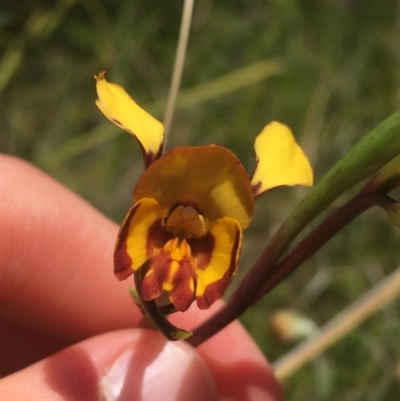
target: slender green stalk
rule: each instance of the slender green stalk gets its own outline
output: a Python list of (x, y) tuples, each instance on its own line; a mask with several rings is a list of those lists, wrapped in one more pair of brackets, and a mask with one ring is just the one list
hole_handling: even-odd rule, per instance
[(316, 186), (312, 188), (308, 196), (301, 201), (286, 221), (279, 229), (266, 247), (261, 255), (224, 306), (217, 313), (195, 330), (194, 334), (188, 341), (193, 345), (198, 345), (226, 326), (234, 320), (256, 301), (259, 294), (265, 284), (275, 272), (276, 264), (291, 242), (304, 228), (308, 224), (342, 193), (355, 184), (375, 173), (397, 156), (400, 152), (400, 111), (390, 116), (367, 135), (348, 152), (340, 161), (335, 164)]
[[(356, 217), (373, 205), (363, 196), (358, 195), (335, 211), (332, 215), (312, 231), (278, 264), (274, 264), (271, 270), (271, 275), (265, 280), (264, 284), (255, 297), (254, 302), (258, 300), (276, 286), (296, 269), (309, 257), (313, 254), (321, 247), (341, 229)], [(198, 346), (239, 316), (246, 308), (244, 307), (245, 303), (240, 301), (240, 296), (245, 296), (245, 292), (242, 291), (238, 297), (238, 291), (227, 301), (226, 305), (202, 325), (195, 329), (193, 336), (186, 340), (193, 346)], [(268, 265), (268, 259), (264, 259), (262, 255), (255, 265)]]
[(301, 265), (305, 261), (318, 250), (344, 227), (349, 223), (376, 203), (377, 201), (372, 201), (367, 197), (357, 195), (338, 209), (322, 223), (313, 230), (285, 257), (278, 263), (274, 267), (273, 272), (260, 291), (257, 296), (257, 300), (261, 298), (274, 288)]
[[(344, 227), (355, 218), (373, 206), (387, 207), (393, 200), (388, 197), (384, 194), (366, 193), (362, 191), (345, 204), (339, 208), (330, 216), (312, 231), (285, 257), (278, 263), (273, 266), (270, 277), (268, 277), (256, 296), (254, 302), (263, 297), (293, 272), (306, 260), (322, 247), (326, 242), (340, 231)], [(194, 345), (199, 345), (208, 338), (221, 329), (228, 319), (234, 316), (238, 317), (243, 311), (243, 307), (238, 303), (230, 303), (228, 302), (229, 306), (219, 311), (205, 324), (196, 329), (193, 336), (187, 341)], [(261, 257), (257, 263), (265, 263)]]
[(140, 302), (141, 306), (145, 312), (147, 317), (157, 330), (159, 330), (168, 340), (173, 341), (182, 340), (190, 336), (192, 333), (181, 329), (171, 324), (165, 316), (161, 312), (157, 306), (155, 300), (149, 301), (145, 301), (141, 298), (140, 293), (141, 284), (142, 280), (142, 271), (134, 272), (134, 279), (136, 291), (137, 299)]
[(164, 120), (165, 138), (165, 142), (166, 144), (172, 122), (177, 96), (179, 91), (180, 85), (186, 53), (188, 40), (192, 18), (194, 0), (185, 0), (184, 3), (181, 24), (177, 50), (171, 84), (168, 97), (166, 111)]
[[(255, 302), (264, 296), (298, 268), (301, 264), (311, 256), (344, 227), (355, 218), (373, 206), (379, 206), (384, 208), (393, 201), (384, 194), (366, 193), (362, 191), (345, 204), (339, 208), (330, 216), (312, 231), (285, 257), (278, 263), (274, 265), (270, 275), (254, 299)], [(227, 306), (219, 311), (207, 322), (195, 330), (193, 336), (187, 341), (196, 346), (200, 344), (225, 326), (227, 320), (233, 316), (237, 317), (244, 311), (243, 306), (239, 303), (229, 303), (229, 300)], [(261, 257), (256, 263), (266, 263)]]

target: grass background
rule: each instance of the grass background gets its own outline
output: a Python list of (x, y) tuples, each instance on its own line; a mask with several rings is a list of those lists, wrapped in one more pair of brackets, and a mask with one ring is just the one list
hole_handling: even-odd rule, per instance
[[(167, 147), (190, 144), (218, 143), (235, 151), (250, 172), (254, 162), (253, 141), (266, 123), (276, 119), (290, 126), (312, 161), (317, 179), (359, 139), (400, 106), (400, 2), (372, 0), (198, 0), (195, 4), (192, 28), (182, 84), (182, 93)], [(123, 85), (141, 105), (162, 119), (171, 76), (180, 22), (182, 1), (92, 0), (2, 0), (0, 10), (0, 151), (13, 154), (30, 161), (81, 195), (118, 223), (132, 204), (132, 188), (142, 171), (141, 152), (133, 139), (105, 120), (95, 106), (94, 74), (106, 69), (108, 80)], [(340, 233), (292, 276), (243, 316), (243, 322), (272, 362), (292, 347), (276, 341), (269, 328), (269, 317), (279, 308), (292, 308), (321, 325), (332, 317), (399, 265), (399, 231), (392, 227), (381, 210), (371, 210)], [(376, 314), (359, 328), (284, 383), (286, 400), (398, 400), (400, 391), (394, 375), (400, 354), (399, 300)], [(259, 198), (254, 221), (246, 233), (239, 279), (260, 253), (267, 241), (307, 190), (283, 188)], [(332, 208), (340, 204), (351, 195), (344, 195)]]

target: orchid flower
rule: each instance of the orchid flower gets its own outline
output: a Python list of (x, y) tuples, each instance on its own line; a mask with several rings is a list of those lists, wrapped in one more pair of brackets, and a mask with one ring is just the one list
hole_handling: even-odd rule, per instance
[(124, 220), (117, 239), (114, 256), (114, 273), (119, 280), (127, 279), (131, 274), (138, 275), (140, 288), (136, 289), (141, 300), (155, 302), (159, 308), (171, 307), (175, 310), (186, 311), (194, 300), (200, 309), (207, 309), (224, 294), (237, 270), (241, 249), (243, 232), (250, 224), (254, 210), (254, 200), (264, 192), (283, 185), (312, 185), (313, 173), (307, 158), (295, 140), (289, 128), (278, 122), (269, 123), (257, 137), (255, 143), (256, 163), (254, 172), (250, 177), (234, 153), (226, 148), (218, 145), (177, 147), (162, 155), (164, 132), (163, 125), (144, 110), (120, 86), (106, 82), (105, 73), (101, 72), (95, 77), (98, 96), (96, 104), (107, 118), (136, 138), (142, 150), (145, 169), (133, 191), (134, 203)]

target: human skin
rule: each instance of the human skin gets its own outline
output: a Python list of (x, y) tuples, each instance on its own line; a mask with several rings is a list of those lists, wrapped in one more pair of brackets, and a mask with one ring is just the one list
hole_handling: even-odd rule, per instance
[[(184, 399), (191, 392), (208, 394), (208, 399), (249, 401), (258, 400), (281, 400), (281, 393), (269, 366), (251, 338), (236, 321), (195, 350), (186, 344), (169, 343), (154, 331), (137, 328), (142, 318), (129, 296), (128, 287), (133, 281), (118, 282), (113, 274), (112, 257), (118, 226), (76, 195), (31, 165), (12, 156), (0, 155), (0, 378), (0, 399), (15, 400), (65, 400), (72, 401), (146, 399), (143, 394), (155, 394), (144, 378), (146, 370), (149, 366), (165, 378), (170, 377), (159, 390), (165, 399)], [(185, 329), (193, 328), (218, 308), (218, 304), (206, 311), (199, 311), (194, 304), (187, 312), (174, 315), (173, 322)], [(168, 385), (175, 381), (174, 394), (184, 394), (180, 397), (168, 398)], [(78, 378), (79, 384), (70, 380), (72, 376)], [(123, 369), (123, 380), (118, 376)]]

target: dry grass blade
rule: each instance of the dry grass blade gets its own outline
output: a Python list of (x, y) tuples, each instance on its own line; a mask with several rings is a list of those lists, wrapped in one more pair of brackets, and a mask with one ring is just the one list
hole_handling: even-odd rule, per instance
[(273, 364), (276, 377), (281, 381), (285, 380), (304, 365), (319, 355), (330, 346), (334, 344), (359, 325), (376, 311), (395, 298), (400, 293), (400, 267), (380, 282), (351, 305), (326, 324), (319, 332), (300, 344)]
[(185, 0), (183, 10), (181, 26), (178, 43), (178, 45), (174, 67), (172, 79), (168, 97), (167, 105), (164, 122), (165, 136), (165, 143), (167, 140), (172, 121), (177, 96), (179, 91), (180, 85), (186, 53), (192, 17), (194, 0)]
[[(181, 91), (176, 100), (176, 109), (180, 110), (191, 107), (228, 94), (235, 91), (263, 81), (263, 80), (277, 75), (283, 72), (284, 68), (284, 64), (282, 60), (278, 58), (272, 58), (260, 61), (228, 73), (190, 88)], [(108, 121), (105, 121), (90, 130), (64, 142), (57, 147), (43, 153), (38, 154), (35, 159), (36, 163), (49, 169), (53, 169), (75, 157), (100, 145), (124, 133), (122, 130), (112, 127)], [(166, 99), (161, 99), (143, 107), (155, 117), (160, 117), (166, 104)]]

